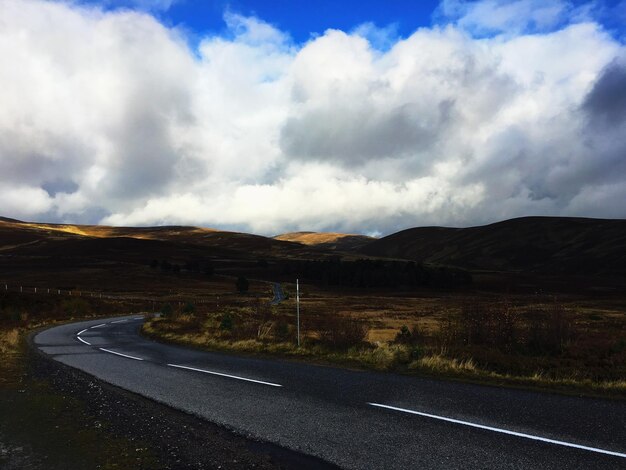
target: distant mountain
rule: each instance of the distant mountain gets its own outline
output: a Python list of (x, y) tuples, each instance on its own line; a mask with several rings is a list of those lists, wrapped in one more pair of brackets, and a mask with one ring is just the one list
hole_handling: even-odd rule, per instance
[(415, 260), (421, 262), (442, 264), (480, 270), (517, 271), (571, 274), (591, 274), (626, 275), (626, 220), (550, 217), (523, 217), (483, 226), (464, 228), (426, 227), (408, 229), (370, 242), (359, 251), (367, 255)]
[(118, 227), (91, 225), (52, 224), (16, 221), (11, 219), (0, 218), (0, 251), (8, 252), (26, 246), (31, 250), (41, 251), (40, 245), (44, 245), (50, 249), (51, 245), (64, 241), (81, 241), (80, 246), (111, 246), (111, 242), (104, 241), (99, 245), (87, 240), (106, 239), (129, 239), (146, 240), (175, 243), (179, 245), (192, 245), (221, 250), (239, 251), (258, 254), (259, 256), (272, 255), (288, 256), (299, 254), (309, 249), (299, 244), (251, 234), (216, 230), (205, 228), (182, 226), (136, 227)]
[(287, 233), (275, 236), (274, 239), (279, 240), (299, 243), (305, 245), (313, 246), (326, 249), (340, 251), (357, 251), (369, 243), (375, 240), (374, 238), (362, 235), (348, 234), (329, 232), (304, 232), (295, 232)]

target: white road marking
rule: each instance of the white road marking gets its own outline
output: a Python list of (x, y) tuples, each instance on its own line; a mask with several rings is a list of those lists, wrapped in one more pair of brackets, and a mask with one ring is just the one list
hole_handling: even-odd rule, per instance
[(87, 345), (91, 345), (92, 344), (88, 342), (83, 339), (79, 336), (77, 336), (77, 339)]
[(106, 323), (102, 323), (104, 324), (100, 324), (95, 326), (89, 327), (93, 329), (96, 328), (100, 328), (106, 326)]
[(486, 430), (524, 438), (563, 446), (575, 448), (598, 453), (625, 458), (626, 454), (587, 446), (580, 445), (568, 442), (551, 439), (533, 435), (503, 429), (445, 417), (416, 411), (387, 405), (368, 402), (371, 406), (393, 410), (426, 417)]
[(128, 321), (127, 319), (123, 319), (123, 320), (112, 321), (111, 323), (115, 324), (119, 323), (123, 323)]
[(98, 348), (102, 351), (117, 355), (128, 358), (140, 361), (143, 361), (144, 359), (128, 355), (110, 350), (103, 348)]
[(142, 320), (145, 318), (143, 317), (137, 317), (133, 318), (133, 320)]
[(89, 329), (84, 329), (76, 334), (78, 335), (76, 336), (79, 336), (83, 333), (87, 331)]
[(282, 385), (243, 377), (221, 373), (185, 366), (173, 364), (167, 364), (168, 366), (178, 368), (190, 370), (204, 373), (214, 375), (246, 381), (265, 385), (277, 387), (282, 387)]

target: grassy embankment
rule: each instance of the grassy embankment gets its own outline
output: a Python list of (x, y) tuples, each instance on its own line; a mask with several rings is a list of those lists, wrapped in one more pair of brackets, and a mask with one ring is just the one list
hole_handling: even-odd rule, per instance
[(512, 298), (488, 296), (431, 295), (427, 297), (394, 296), (382, 294), (368, 296), (331, 294), (314, 289), (304, 294), (302, 302), (302, 347), (295, 346), (294, 313), (295, 307), (293, 298), (276, 307), (269, 307), (263, 292), (241, 296), (222, 297), (219, 305), (188, 305), (172, 309), (160, 318), (154, 318), (144, 325), (144, 333), (158, 339), (207, 349), (284, 357), (362, 368), (449, 377), (505, 385), (538, 387), (569, 392), (624, 397), (626, 393), (626, 315), (622, 300), (592, 301), (571, 297), (560, 300), (523, 296)]
[(46, 381), (38, 379), (32, 370), (33, 352), (29, 351), (26, 339), (29, 332), (36, 328), (74, 319), (93, 317), (98, 312), (104, 312), (108, 315), (125, 312), (133, 308), (132, 303), (118, 301), (114, 302), (13, 294), (0, 294), (0, 468), (43, 468), (52, 470), (69, 468), (68, 463), (75, 469), (124, 469), (128, 468), (147, 469), (161, 469), (158, 461), (147, 446), (139, 442), (130, 442), (109, 432), (107, 423), (90, 415), (84, 403), (57, 390)]

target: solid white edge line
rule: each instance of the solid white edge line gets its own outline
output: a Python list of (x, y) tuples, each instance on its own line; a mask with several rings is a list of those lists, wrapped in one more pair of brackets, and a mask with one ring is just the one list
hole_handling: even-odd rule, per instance
[(83, 333), (87, 331), (89, 329), (85, 329), (81, 330), (81, 331), (77, 333), (77, 336), (79, 336)]
[(100, 324), (95, 326), (89, 327), (92, 329), (96, 328), (100, 328), (106, 326), (106, 323), (102, 323), (104, 324)]
[(128, 319), (123, 319), (121, 320), (113, 321), (110, 323), (114, 324), (123, 323), (128, 321)]
[(229, 378), (251, 382), (270, 386), (277, 387), (282, 387), (282, 385), (274, 383), (266, 382), (238, 376), (211, 371), (185, 366), (173, 364), (167, 364), (167, 366), (184, 369), (215, 375)]
[(110, 350), (103, 348), (98, 348), (102, 351), (106, 352), (120, 356), (136, 360), (141, 361), (145, 360), (144, 359), (128, 355)]
[(377, 403), (368, 402), (367, 404), (376, 407), (388, 409), (417, 415), (472, 427), (524, 438), (563, 446), (570, 447), (593, 452), (624, 458), (626, 458), (626, 454), (587, 446), (580, 445), (568, 442), (551, 439), (513, 431), (474, 423), (446, 417), (416, 411)]
[(76, 336), (78, 340), (82, 342), (87, 345), (91, 346), (91, 343), (88, 342), (83, 339), (79, 336)]

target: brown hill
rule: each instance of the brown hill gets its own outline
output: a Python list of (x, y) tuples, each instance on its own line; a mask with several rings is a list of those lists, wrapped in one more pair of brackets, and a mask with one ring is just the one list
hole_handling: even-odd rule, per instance
[(21, 246), (45, 242), (64, 240), (76, 240), (82, 238), (101, 239), (124, 238), (174, 242), (228, 250), (244, 251), (261, 255), (274, 255), (288, 256), (302, 253), (303, 247), (299, 244), (251, 234), (223, 231), (206, 228), (182, 226), (138, 227), (117, 227), (92, 225), (53, 224), (24, 222), (4, 218), (0, 220), (0, 251), (7, 251)]
[(230, 277), (242, 275), (255, 279), (279, 279), (284, 276), (285, 267), (291, 260), (316, 259), (332, 256), (332, 252), (299, 244), (251, 234), (215, 230), (196, 227), (169, 226), (165, 227), (116, 227), (84, 225), (32, 223), (0, 219), (0, 281), (12, 284), (17, 282), (35, 285), (89, 286), (93, 288), (127, 288), (132, 285), (136, 288), (158, 288), (159, 292), (172, 283), (186, 286), (188, 281), (202, 284), (209, 273)]
[(313, 246), (325, 249), (340, 251), (357, 251), (375, 239), (364, 235), (348, 234), (329, 232), (291, 232), (275, 236), (274, 239), (279, 240), (299, 243), (304, 245)]
[(524, 217), (483, 226), (464, 228), (426, 227), (408, 229), (369, 243), (360, 251), (367, 255), (408, 259), (429, 263), (445, 264), (469, 269), (572, 274), (595, 274), (626, 275), (626, 220), (620, 219), (615, 220), (559, 217)]

